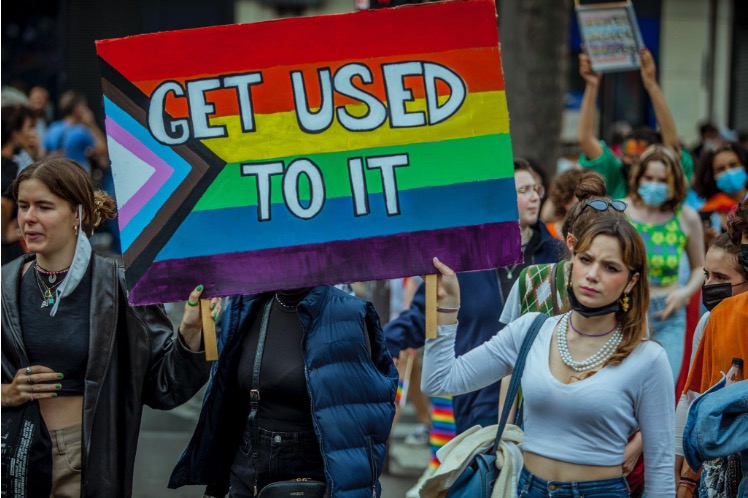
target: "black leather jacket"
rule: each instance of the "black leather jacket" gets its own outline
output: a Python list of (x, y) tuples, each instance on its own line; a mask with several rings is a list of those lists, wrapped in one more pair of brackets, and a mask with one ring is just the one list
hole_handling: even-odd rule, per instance
[[(89, 359), (85, 377), (82, 426), (82, 484), (81, 497), (131, 497), (133, 472), (143, 404), (159, 409), (171, 409), (190, 399), (208, 379), (210, 365), (205, 360), (204, 353), (191, 352), (180, 339), (173, 338), (172, 326), (161, 306), (134, 307), (127, 304), (121, 273), (114, 261), (94, 255), (92, 259), (92, 276)], [(29, 366), (20, 328), (19, 291), (23, 264), (33, 257), (29, 255), (7, 264), (2, 269), (2, 383), (10, 383), (18, 370)]]

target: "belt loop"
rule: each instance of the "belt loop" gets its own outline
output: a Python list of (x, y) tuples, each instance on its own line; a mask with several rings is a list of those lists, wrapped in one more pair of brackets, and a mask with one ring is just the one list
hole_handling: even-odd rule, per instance
[(58, 455), (65, 455), (64, 447), (65, 449), (65, 439), (63, 434), (63, 430), (59, 429), (54, 431), (54, 435), (57, 448)]
[(573, 496), (575, 498), (580, 498), (581, 495), (580, 495), (577, 481), (573, 481), (572, 480), (571, 485)]
[(535, 476), (530, 471), (525, 468), (524, 469), (527, 474), (527, 481), (525, 489), (525, 491), (529, 492), (531, 488), (532, 490), (534, 479), (535, 481)]

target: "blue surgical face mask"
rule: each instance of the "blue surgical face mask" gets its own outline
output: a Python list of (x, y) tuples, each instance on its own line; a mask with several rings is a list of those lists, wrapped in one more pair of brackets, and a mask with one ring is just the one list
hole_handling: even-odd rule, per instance
[(658, 207), (664, 203), (669, 197), (669, 189), (667, 185), (668, 184), (652, 182), (641, 182), (637, 190), (638, 194), (646, 205), (650, 207)]
[(744, 167), (739, 167), (735, 168), (732, 168), (719, 174), (716, 178), (716, 184), (718, 189), (726, 193), (731, 194), (738, 192), (746, 186), (746, 182), (748, 179), (748, 175)]

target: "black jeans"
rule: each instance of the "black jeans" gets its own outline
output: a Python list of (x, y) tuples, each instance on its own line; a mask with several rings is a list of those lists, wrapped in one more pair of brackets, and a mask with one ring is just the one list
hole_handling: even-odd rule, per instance
[(237, 452), (231, 469), (230, 482), (230, 498), (242, 498), (254, 496), (253, 489), (256, 481), (258, 493), (265, 486), (273, 482), (299, 478), (307, 478), (325, 482), (324, 466), (319, 443), (313, 431), (289, 433), (285, 432), (275, 432), (259, 429), (258, 457), (256, 463), (252, 457), (251, 436), (248, 427), (244, 432), (242, 444)]

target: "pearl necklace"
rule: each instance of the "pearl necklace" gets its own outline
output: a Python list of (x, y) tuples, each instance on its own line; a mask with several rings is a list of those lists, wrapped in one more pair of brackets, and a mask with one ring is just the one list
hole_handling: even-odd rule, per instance
[(571, 311), (563, 316), (559, 325), (557, 336), (558, 349), (562, 360), (567, 366), (578, 372), (585, 372), (596, 368), (604, 364), (615, 353), (623, 338), (620, 325), (619, 323), (615, 331), (598, 352), (586, 359), (581, 361), (575, 361), (569, 351), (566, 338), (569, 323), (571, 316)]

